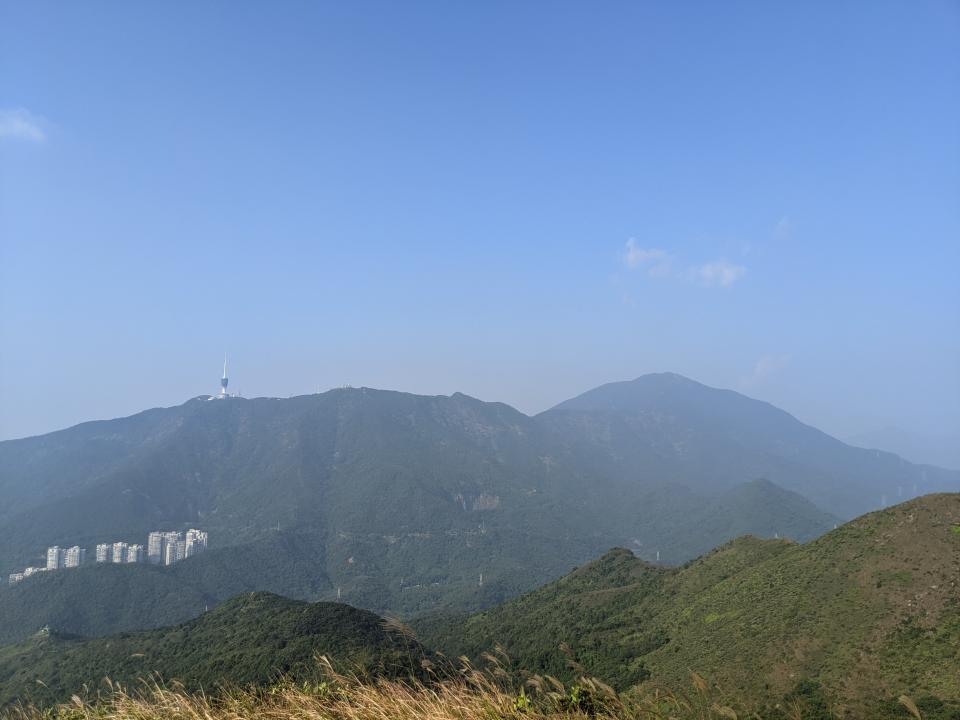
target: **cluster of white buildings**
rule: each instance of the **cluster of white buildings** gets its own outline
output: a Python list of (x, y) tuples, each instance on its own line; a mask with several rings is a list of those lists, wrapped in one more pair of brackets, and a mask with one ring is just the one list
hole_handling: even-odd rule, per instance
[(147, 560), (154, 564), (170, 565), (183, 559), (190, 557), (203, 551), (207, 548), (208, 540), (207, 532), (195, 529), (190, 529), (186, 533), (157, 531), (149, 533), (147, 548)]
[(143, 544), (129, 544), (125, 542), (108, 543), (98, 544), (95, 549), (95, 562), (100, 563), (136, 563), (143, 562)]
[(47, 548), (46, 565), (39, 567), (27, 567), (21, 572), (17, 572), (9, 574), (9, 583), (13, 584), (36, 573), (65, 568), (72, 568), (81, 566), (86, 561), (86, 549), (79, 546), (75, 546), (68, 548), (61, 548), (57, 546)]
[[(186, 533), (157, 531), (149, 533), (146, 549), (143, 544), (131, 544), (120, 542), (98, 544), (95, 549), (95, 562), (100, 563), (139, 563), (147, 561), (154, 564), (170, 565), (207, 549), (208, 541), (208, 532), (190, 528)], [(46, 567), (28, 567), (22, 572), (17, 572), (9, 574), (9, 583), (14, 584), (35, 573), (70, 568), (76, 568), (86, 563), (87, 550), (79, 546), (64, 548), (54, 546), (47, 548)]]

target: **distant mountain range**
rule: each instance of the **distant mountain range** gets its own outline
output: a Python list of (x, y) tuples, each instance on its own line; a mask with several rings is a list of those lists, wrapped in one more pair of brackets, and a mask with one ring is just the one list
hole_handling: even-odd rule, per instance
[(870, 432), (863, 433), (844, 439), (849, 445), (865, 448), (876, 448), (895, 453), (915, 463), (925, 463), (955, 470), (960, 470), (960, 436), (930, 436), (913, 433), (894, 427), (886, 427)]
[(673, 373), (643, 376), (633, 381), (607, 384), (564, 402), (536, 418), (563, 435), (571, 446), (581, 441), (570, 461), (587, 455), (593, 463), (632, 483), (650, 482), (654, 478), (667, 479), (701, 492), (714, 492), (750, 479), (763, 478), (806, 497), (822, 509), (847, 519), (880, 507), (884, 498), (888, 504), (922, 493), (959, 490), (960, 472), (915, 465), (891, 453), (855, 448), (801, 422), (781, 409), (729, 390), (715, 390)]
[[(210, 532), (211, 551), (170, 568), (86, 568), (41, 574), (1, 591), (0, 638), (20, 639), (55, 618), (63, 631), (96, 634), (184, 620), (236, 592), (267, 589), (302, 599), (342, 600), (373, 610), (414, 614), (444, 607), (475, 609), (490, 606), (557, 577), (614, 546), (625, 546), (650, 562), (682, 563), (742, 533), (810, 540), (846, 518), (908, 494), (960, 489), (960, 473), (911, 464), (894, 455), (847, 446), (768, 404), (671, 374), (658, 374), (600, 387), (532, 418), (500, 403), (487, 403), (462, 395), (431, 397), (360, 388), (282, 399), (194, 399), (178, 407), (150, 410), (128, 418), (88, 423), (48, 435), (0, 443), (0, 572), (40, 563), (44, 548), (120, 540), (143, 542), (149, 530), (196, 526)], [(124, 611), (136, 593), (134, 573), (178, 598), (150, 614)], [(117, 582), (129, 590), (106, 593)]]
[(953, 713), (960, 710), (960, 493), (928, 496), (863, 516), (808, 544), (742, 537), (681, 568), (670, 569), (647, 564), (626, 550), (614, 550), (550, 585), (473, 616), (428, 616), (417, 623), (420, 640), (452, 656), (466, 654), (477, 662), (498, 643), (516, 670), (571, 679), (584, 672), (625, 689), (642, 682), (681, 688), (695, 670), (748, 708), (801, 699), (835, 710), (838, 717), (883, 717), (881, 700), (895, 708), (899, 694), (954, 700)]

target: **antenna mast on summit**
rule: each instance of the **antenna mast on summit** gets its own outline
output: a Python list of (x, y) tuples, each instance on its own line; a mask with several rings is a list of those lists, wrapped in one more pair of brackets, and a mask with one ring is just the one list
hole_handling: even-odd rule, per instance
[(227, 357), (225, 352), (224, 359), (223, 372), (222, 377), (220, 382), (221, 386), (219, 397), (224, 398), (228, 397), (227, 386), (228, 388), (227, 365)]

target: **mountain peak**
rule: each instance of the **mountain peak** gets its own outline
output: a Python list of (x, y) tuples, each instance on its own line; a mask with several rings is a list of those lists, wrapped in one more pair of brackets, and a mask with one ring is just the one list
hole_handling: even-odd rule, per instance
[(661, 403), (666, 399), (673, 401), (680, 399), (690, 400), (699, 398), (701, 402), (715, 402), (719, 395), (751, 400), (730, 390), (722, 390), (705, 385), (682, 375), (670, 372), (643, 374), (631, 380), (613, 382), (604, 384), (561, 403), (547, 411), (564, 410), (617, 411), (642, 409), (643, 407)]
[(641, 383), (673, 383), (694, 385), (704, 387), (708, 387), (701, 383), (681, 374), (669, 371), (664, 372), (648, 373), (638, 376), (631, 381), (626, 382)]

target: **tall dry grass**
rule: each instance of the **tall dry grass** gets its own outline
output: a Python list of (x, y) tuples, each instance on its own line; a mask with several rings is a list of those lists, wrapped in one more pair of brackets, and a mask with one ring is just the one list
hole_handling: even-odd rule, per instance
[[(136, 688), (125, 688), (106, 680), (104, 689), (88, 700), (74, 695), (71, 702), (48, 708), (20, 705), (0, 712), (0, 720), (489, 720), (559, 720), (563, 718), (589, 718), (601, 720), (761, 720), (757, 712), (738, 711), (726, 704), (720, 691), (695, 672), (691, 674), (691, 687), (686, 694), (655, 687), (621, 695), (599, 680), (583, 677), (574, 685), (565, 685), (551, 676), (533, 676), (518, 689), (498, 656), (486, 655), (488, 666), (481, 671), (474, 669), (464, 657), (459, 673), (437, 675), (433, 681), (369, 680), (336, 672), (327, 658), (318, 657), (318, 681), (298, 684), (285, 679), (267, 688), (220, 688), (213, 694), (187, 692), (176, 684), (166, 685), (156, 679), (144, 681)], [(794, 703), (763, 713), (763, 719), (796, 720), (824, 717), (819, 713), (811, 715), (803, 704)], [(899, 702), (915, 720), (924, 720), (912, 699), (902, 695)]]
[(284, 680), (266, 689), (222, 689), (214, 694), (188, 693), (180, 687), (150, 680), (135, 688), (125, 688), (106, 681), (105, 689), (89, 700), (74, 696), (71, 702), (50, 708), (19, 705), (0, 714), (4, 720), (473, 720), (541, 720), (567, 718), (598, 718), (602, 720), (738, 720), (738, 713), (714, 699), (708, 686), (698, 675), (687, 697), (656, 688), (639, 696), (623, 697), (597, 679), (584, 678), (569, 687), (551, 677), (534, 676), (520, 688), (515, 688), (497, 658), (489, 656), (490, 666), (481, 671), (473, 668), (465, 661), (459, 673), (430, 682), (385, 680), (366, 681), (336, 672), (326, 658), (318, 658), (324, 678), (321, 682), (298, 684)]

